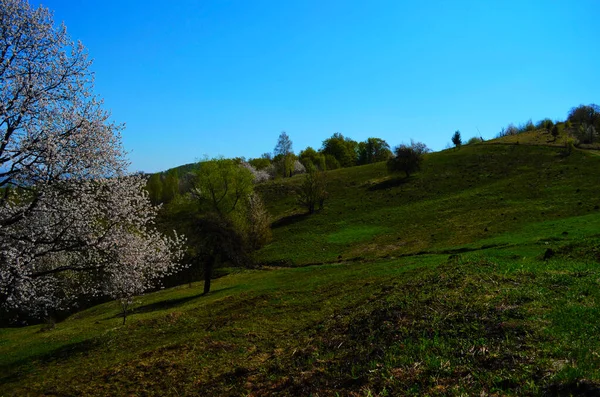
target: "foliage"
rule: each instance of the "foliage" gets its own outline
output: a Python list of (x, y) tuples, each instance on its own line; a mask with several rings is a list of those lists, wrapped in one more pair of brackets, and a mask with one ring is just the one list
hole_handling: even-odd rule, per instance
[(323, 154), (333, 156), (342, 167), (348, 167), (356, 165), (357, 158), (358, 144), (357, 142), (349, 138), (345, 138), (341, 133), (337, 132), (329, 138), (323, 141), (321, 151)]
[(395, 156), (388, 161), (387, 164), (388, 171), (392, 173), (404, 172), (408, 178), (411, 173), (418, 171), (420, 169), (423, 159), (423, 155), (429, 151), (429, 150), (424, 143), (411, 141), (411, 145), (409, 146), (404, 144), (400, 145), (394, 149)]
[(340, 168), (341, 166), (340, 162), (332, 155), (330, 154), (325, 154), (325, 162), (326, 170), (334, 170)]
[(460, 147), (462, 144), (461, 135), (459, 130), (456, 130), (453, 135), (452, 138), (452, 143), (456, 146), (454, 147), (460, 148)]
[(272, 178), (270, 174), (269, 173), (267, 168), (259, 170), (258, 170), (248, 162), (241, 161), (240, 165), (245, 168), (251, 173), (253, 177), (254, 183), (261, 183), (266, 181)]
[(237, 265), (249, 264), (249, 252), (267, 242), (269, 238), (269, 218), (260, 198), (253, 193), (254, 185), (254, 176), (246, 164), (229, 159), (219, 158), (202, 162), (196, 172), (196, 179), (192, 194), (200, 205), (200, 213), (194, 216), (190, 239), (194, 249), (194, 263), (203, 267), (205, 286), (204, 292), (209, 293), (213, 269), (225, 261), (230, 261)]
[(304, 165), (305, 169), (318, 169), (324, 171), (327, 169), (325, 157), (323, 154), (318, 152), (310, 146), (300, 152), (299, 161)]
[(540, 129), (544, 129), (547, 131), (551, 131), (554, 125), (554, 123), (551, 119), (547, 118), (541, 120), (536, 123), (535, 128)]
[(196, 178), (192, 194), (204, 205), (205, 211), (211, 211), (222, 217), (230, 217), (237, 220), (242, 212), (246, 198), (253, 192), (253, 175), (249, 170), (231, 159), (218, 158), (201, 162), (195, 174)]
[(466, 145), (469, 145), (483, 142), (483, 139), (481, 137), (475, 136), (473, 137), (472, 137), (467, 141)]
[(322, 171), (311, 169), (306, 175), (304, 180), (298, 190), (298, 200), (299, 204), (306, 208), (309, 214), (313, 214), (317, 208), (322, 209), (325, 201), (328, 196), (326, 189), (327, 182), (326, 181), (326, 173)]
[(248, 160), (248, 163), (253, 166), (256, 170), (264, 170), (270, 166), (271, 165), (271, 161), (269, 159), (261, 157), (262, 158), (257, 158)]
[(357, 164), (360, 165), (375, 163), (376, 162), (387, 161), (392, 155), (389, 144), (385, 140), (378, 138), (370, 137), (366, 141), (358, 143), (358, 157)]
[(594, 126), (597, 130), (600, 129), (600, 106), (593, 104), (588, 105), (581, 105), (577, 107), (571, 109), (568, 114), (568, 121), (574, 124), (581, 125), (590, 125)]
[(247, 230), (245, 234), (249, 248), (252, 250), (258, 250), (271, 240), (272, 234), (270, 226), (271, 222), (270, 216), (259, 194), (255, 192), (248, 197), (247, 222)]
[(497, 136), (497, 138), (500, 138), (506, 136), (511, 136), (519, 134), (521, 132), (519, 128), (517, 128), (514, 124), (510, 123), (506, 128), (502, 128), (501, 130)]
[(292, 147), (292, 142), (288, 135), (285, 131), (282, 131), (279, 137), (276, 145), (274, 151), (275, 156), (273, 160), (274, 162), (278, 163), (278, 167), (281, 171), (281, 175), (284, 177), (292, 176), (294, 168), (294, 164), (295, 158)]
[(3, 33), (0, 42), (0, 102), (1, 106), (0, 185), (3, 192), (0, 202), (0, 305), (40, 315), (67, 307), (83, 297), (110, 296), (127, 300), (152, 286), (156, 280), (176, 270), (181, 242), (180, 238), (169, 239), (154, 231), (151, 224), (156, 212), (149, 202), (143, 176), (126, 176), (127, 162), (121, 145), (120, 134), (122, 127), (109, 122), (109, 114), (101, 108), (102, 101), (94, 95), (89, 61), (83, 45), (71, 41), (64, 26), (54, 29), (51, 13), (43, 7), (35, 9), (25, 2), (18, 0), (2, 0), (0, 8), (0, 28)]
[(550, 130), (551, 134), (555, 141), (558, 138), (559, 134), (559, 128), (557, 124), (554, 124), (551, 128)]
[(598, 134), (596, 129), (594, 125), (582, 123), (578, 125), (577, 130), (576, 136), (578, 140), (582, 143), (589, 144), (593, 144), (598, 139)]

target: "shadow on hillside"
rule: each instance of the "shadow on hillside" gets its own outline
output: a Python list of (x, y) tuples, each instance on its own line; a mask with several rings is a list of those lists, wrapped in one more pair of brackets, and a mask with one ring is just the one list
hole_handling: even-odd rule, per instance
[(275, 221), (271, 224), (271, 228), (273, 229), (290, 225), (301, 221), (308, 217), (309, 217), (310, 214), (306, 213), (301, 213), (299, 214), (295, 214), (281, 218)]
[(381, 182), (373, 185), (368, 188), (369, 191), (372, 191), (383, 190), (391, 188), (400, 186), (405, 184), (408, 182), (409, 178), (405, 177), (397, 177), (389, 179), (388, 179)]
[[(175, 307), (180, 306), (186, 303), (205, 296), (203, 293), (198, 294), (186, 297), (174, 299), (169, 299), (160, 301), (137, 307), (136, 307), (128, 312), (128, 316), (135, 314), (146, 313), (174, 308)], [(208, 296), (212, 296), (233, 288), (234, 287), (228, 287), (215, 290), (210, 292)], [(122, 318), (123, 314), (119, 313), (109, 318)]]
[(64, 346), (58, 348), (42, 354), (30, 356), (17, 361), (11, 362), (5, 365), (0, 365), (0, 384), (5, 384), (11, 382), (15, 382), (27, 376), (35, 367), (31, 365), (33, 361), (43, 364), (48, 364), (57, 363), (68, 359), (77, 354), (85, 354), (90, 351), (101, 345), (100, 341), (95, 339), (90, 339), (74, 343)]

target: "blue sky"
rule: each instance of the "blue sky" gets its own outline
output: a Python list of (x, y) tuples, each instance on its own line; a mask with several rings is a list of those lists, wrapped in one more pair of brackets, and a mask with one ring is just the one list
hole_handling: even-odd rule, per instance
[(494, 137), (504, 125), (545, 118), (564, 119), (568, 110), (579, 104), (600, 103), (600, 50), (598, 46), (600, 5), (597, 0), (437, 1), (218, 0), (136, 1), (44, 0), (43, 5), (54, 11), (55, 22), (64, 22), (72, 39), (81, 40), (94, 60), (92, 69), (96, 74), (96, 93), (103, 98), (115, 121), (127, 123), (122, 137), (131, 161), (131, 170), (152, 172), (199, 160), (205, 155), (252, 158), (273, 150), (279, 133), (284, 130), (291, 136), (296, 153), (308, 146), (317, 147), (336, 131), (359, 141), (372, 136), (383, 138), (392, 146), (415, 139), (438, 151), (444, 148), (457, 128), (465, 139), (480, 133), (486, 138)]

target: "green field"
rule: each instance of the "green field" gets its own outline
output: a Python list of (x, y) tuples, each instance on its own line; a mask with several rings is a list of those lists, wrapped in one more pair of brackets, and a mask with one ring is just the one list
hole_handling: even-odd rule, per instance
[(523, 136), (518, 143), (504, 139), (426, 155), (422, 170), (408, 178), (387, 174), (384, 163), (328, 171), (328, 199), (323, 210), (307, 217), (297, 203), (294, 190), (302, 181), (302, 175), (258, 186), (273, 219), (273, 241), (256, 253), (257, 270), (236, 270), (213, 282), (213, 292), (203, 297), (201, 283), (173, 288), (137, 298), (134, 312), (123, 326), (118, 303), (110, 302), (79, 312), (47, 331), (41, 326), (0, 329), (0, 395), (164, 395), (289, 396), (504, 395), (600, 395), (600, 156), (578, 149), (566, 157), (563, 148)]

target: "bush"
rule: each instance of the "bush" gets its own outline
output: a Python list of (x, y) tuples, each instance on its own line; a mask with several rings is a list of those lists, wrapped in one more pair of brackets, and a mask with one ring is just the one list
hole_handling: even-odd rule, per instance
[(469, 145), (483, 142), (483, 139), (480, 137), (475, 136), (471, 138), (466, 142), (466, 145)]

